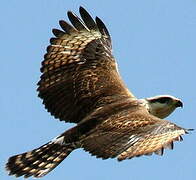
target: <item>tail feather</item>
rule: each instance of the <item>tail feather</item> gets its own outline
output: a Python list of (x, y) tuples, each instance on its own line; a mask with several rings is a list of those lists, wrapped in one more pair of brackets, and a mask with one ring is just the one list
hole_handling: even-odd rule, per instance
[(52, 170), (60, 163), (75, 149), (74, 146), (67, 146), (52, 141), (38, 148), (28, 152), (10, 157), (6, 165), (6, 169), (9, 171), (9, 175), (15, 175), (16, 177), (23, 176), (26, 178), (33, 176), (37, 178), (44, 176)]

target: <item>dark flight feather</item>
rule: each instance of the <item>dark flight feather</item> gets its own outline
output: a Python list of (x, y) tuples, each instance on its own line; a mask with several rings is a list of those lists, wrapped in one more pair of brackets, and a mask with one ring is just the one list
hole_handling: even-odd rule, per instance
[(59, 23), (63, 30), (53, 29), (53, 34), (57, 37), (49, 39), (51, 44), (47, 47), (47, 52), (42, 63), (40, 80), (38, 83), (38, 95), (42, 100), (46, 108), (54, 117), (66, 122), (73, 122), (78, 124), (76, 126), (66, 131), (62, 134), (48, 143), (31, 151), (10, 157), (6, 165), (10, 175), (29, 177), (32, 176), (38, 178), (44, 176), (56, 167), (60, 163), (74, 150), (78, 148), (82, 148), (98, 158), (106, 159), (115, 157), (120, 161), (144, 155), (150, 155), (154, 153), (162, 156), (165, 148), (173, 149), (173, 141), (182, 141), (182, 135), (186, 134), (190, 130), (182, 128), (170, 122), (156, 117), (149, 113), (146, 107), (128, 91), (117, 70), (116, 62), (111, 52), (111, 38), (107, 29), (103, 22), (97, 16), (94, 20), (84, 8), (79, 9), (82, 20), (69, 10), (68, 17), (72, 25), (62, 20)]

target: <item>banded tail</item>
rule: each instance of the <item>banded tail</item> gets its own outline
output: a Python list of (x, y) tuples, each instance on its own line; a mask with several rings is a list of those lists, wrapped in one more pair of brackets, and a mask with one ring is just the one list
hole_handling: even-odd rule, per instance
[(9, 175), (15, 175), (16, 177), (23, 176), (27, 178), (31, 176), (38, 178), (45, 176), (48, 173), (52, 170), (66, 158), (76, 147), (72, 146), (71, 144), (69, 145), (63, 145), (63, 137), (59, 137), (40, 147), (31, 151), (10, 157), (6, 165), (6, 169), (9, 171)]

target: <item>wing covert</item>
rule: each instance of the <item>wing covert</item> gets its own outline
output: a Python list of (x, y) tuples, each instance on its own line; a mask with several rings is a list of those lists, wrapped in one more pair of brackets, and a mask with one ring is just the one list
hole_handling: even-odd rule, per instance
[(83, 144), (83, 148), (87, 151), (99, 158), (105, 159), (109, 158), (113, 158), (117, 157), (119, 161), (136, 157), (143, 155), (150, 155), (154, 153), (162, 156), (164, 148), (173, 149), (173, 142), (182, 140), (181, 136), (188, 132), (187, 130), (165, 120), (163, 120), (149, 114), (143, 110), (138, 110), (132, 112), (128, 112), (129, 110), (119, 112), (115, 115), (113, 115), (103, 122), (98, 126), (89, 132), (89, 135), (84, 139)]
[(48, 111), (57, 118), (69, 122), (78, 122), (94, 109), (106, 104), (116, 101), (125, 97), (134, 97), (125, 86), (118, 73), (116, 67), (116, 63), (111, 51), (111, 39), (108, 31), (103, 22), (98, 18), (94, 21), (92, 18), (84, 8), (80, 7), (80, 12), (82, 20), (69, 10), (68, 17), (72, 25), (62, 20), (59, 23), (62, 29), (63, 30), (53, 29), (53, 33), (56, 37), (50, 40), (51, 45), (47, 46), (47, 52), (44, 57), (41, 70), (42, 74), (38, 83), (38, 89), (39, 93), (38, 96), (43, 99), (43, 103)]

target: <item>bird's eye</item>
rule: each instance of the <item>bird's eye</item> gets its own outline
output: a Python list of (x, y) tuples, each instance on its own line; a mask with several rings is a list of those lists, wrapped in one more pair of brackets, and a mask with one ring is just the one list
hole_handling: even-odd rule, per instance
[(157, 99), (158, 102), (163, 104), (169, 102), (170, 100), (171, 99), (167, 97), (163, 97), (159, 99)]

